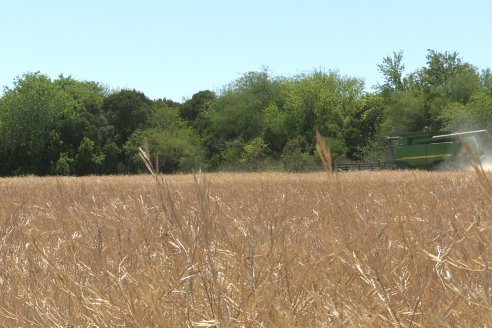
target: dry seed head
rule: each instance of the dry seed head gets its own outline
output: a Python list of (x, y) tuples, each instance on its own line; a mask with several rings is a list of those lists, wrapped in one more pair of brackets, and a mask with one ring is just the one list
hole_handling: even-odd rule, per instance
[(329, 149), (324, 140), (320, 134), (318, 130), (316, 130), (316, 148), (319, 154), (326, 172), (332, 173), (333, 172), (330, 147)]

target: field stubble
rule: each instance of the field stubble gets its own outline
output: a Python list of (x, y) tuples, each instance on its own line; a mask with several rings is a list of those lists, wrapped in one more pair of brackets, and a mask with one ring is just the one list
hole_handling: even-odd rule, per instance
[(305, 174), (219, 174), (168, 176), (153, 178), (149, 176), (66, 178), (10, 178), (0, 180), (0, 325), (6, 327), (75, 327), (266, 326), (330, 326), (471, 327), (492, 325), (492, 276), (489, 268), (492, 258), (492, 203), (481, 177), (469, 172), (435, 173), (407, 171), (403, 172), (364, 172), (327, 175), (323, 173)]

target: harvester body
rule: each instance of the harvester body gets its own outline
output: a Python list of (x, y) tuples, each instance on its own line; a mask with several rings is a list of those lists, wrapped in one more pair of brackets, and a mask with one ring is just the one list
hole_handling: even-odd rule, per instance
[(472, 151), (480, 158), (484, 158), (485, 154), (483, 145), (484, 141), (487, 137), (487, 130), (472, 131), (456, 133), (444, 131), (406, 133), (396, 137), (387, 137), (388, 162), (397, 168), (433, 169), (444, 163), (448, 164), (451, 166), (461, 167), (466, 160), (467, 155), (462, 143), (467, 143)]

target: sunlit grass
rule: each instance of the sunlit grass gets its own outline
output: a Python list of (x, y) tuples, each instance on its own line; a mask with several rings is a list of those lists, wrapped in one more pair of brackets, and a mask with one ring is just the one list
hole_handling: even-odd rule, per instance
[(492, 207), (481, 177), (472, 172), (453, 172), (441, 173), (387, 171), (327, 175), (323, 173), (301, 174), (266, 173), (157, 176), (62, 178), (9, 178), (0, 180), (0, 324), (5, 327), (110, 327), (233, 326), (244, 327), (332, 326), (471, 327), (492, 325), (491, 254)]

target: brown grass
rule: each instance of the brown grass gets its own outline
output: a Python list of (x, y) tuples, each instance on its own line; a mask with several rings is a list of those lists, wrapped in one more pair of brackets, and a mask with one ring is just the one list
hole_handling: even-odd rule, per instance
[(339, 174), (215, 174), (160, 177), (16, 178), (0, 180), (0, 327), (164, 327), (179, 326), (256, 327), (322, 326), (379, 327), (463, 327), (492, 326), (492, 278), (490, 268), (492, 257), (492, 204), (475, 173), (435, 173), (406, 171), (402, 172), (367, 172)]

